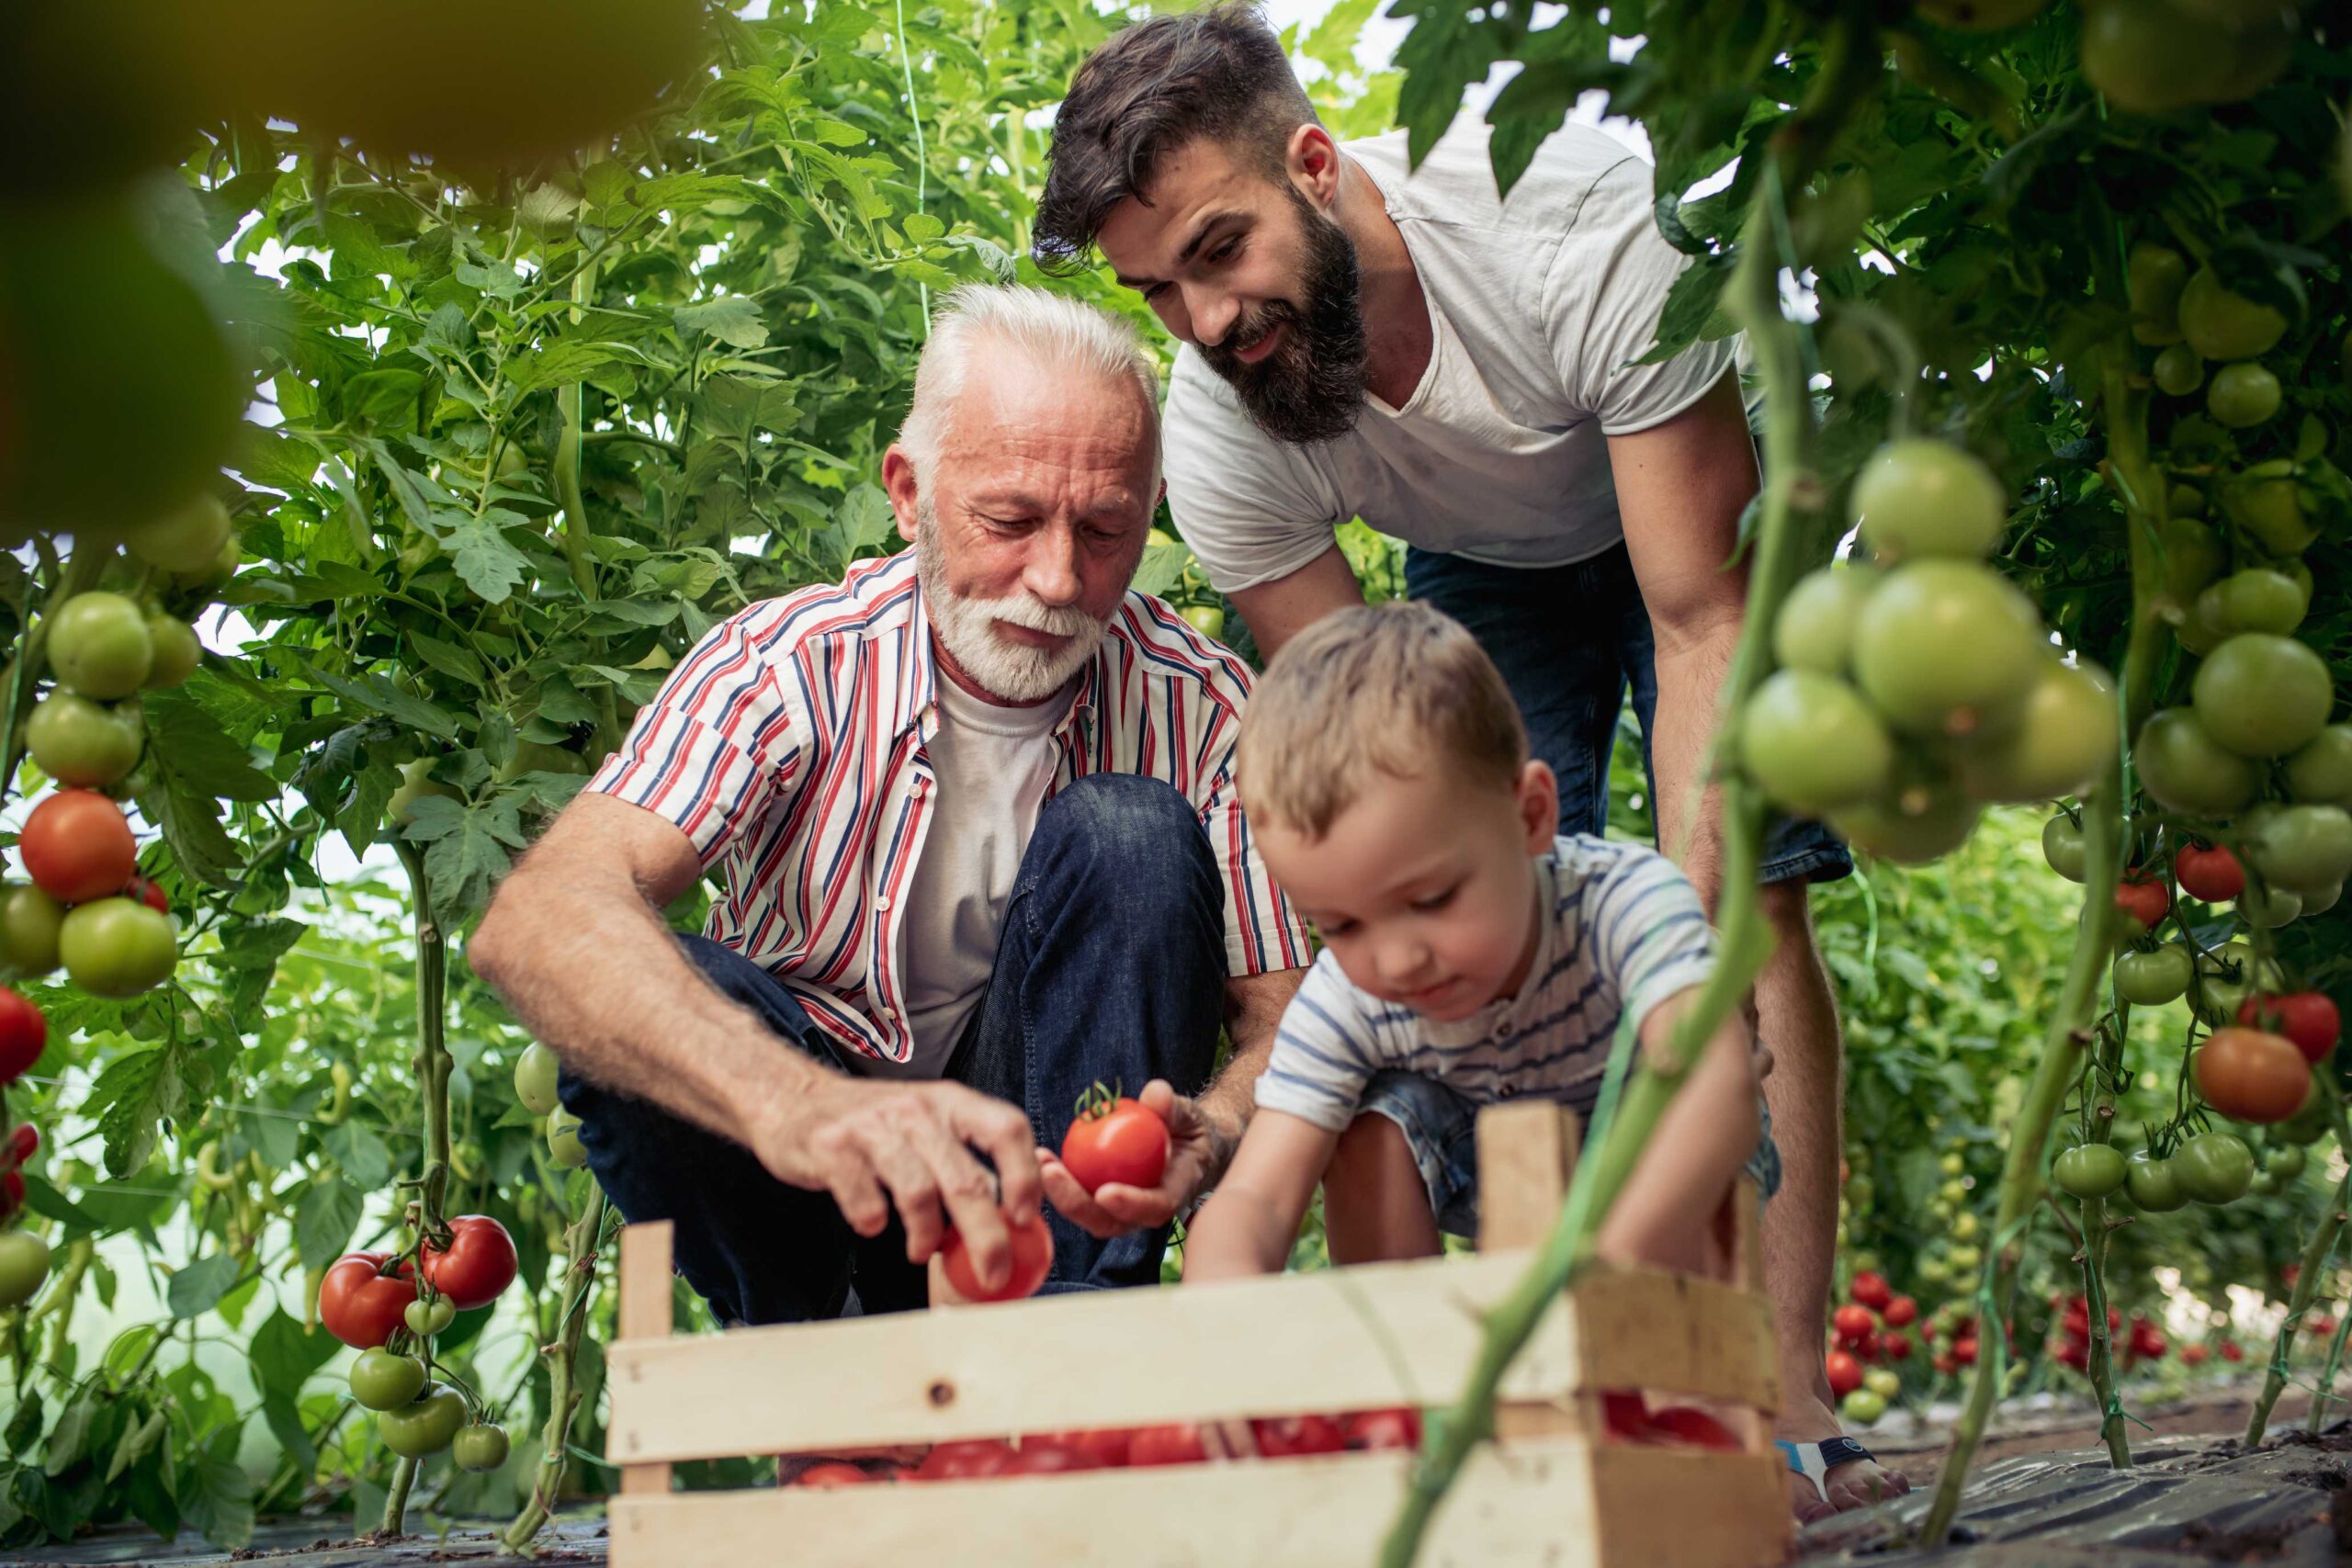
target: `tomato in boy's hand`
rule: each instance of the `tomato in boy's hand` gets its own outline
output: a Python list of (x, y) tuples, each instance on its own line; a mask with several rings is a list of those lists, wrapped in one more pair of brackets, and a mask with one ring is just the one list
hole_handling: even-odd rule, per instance
[(1012, 1268), (1005, 1283), (993, 1292), (983, 1289), (961, 1232), (951, 1229), (941, 1252), (947, 1281), (959, 1295), (973, 1303), (1001, 1302), (1024, 1298), (1035, 1293), (1050, 1273), (1054, 1253), (1050, 1232), (1042, 1216), (1027, 1224), (1010, 1227)]
[(1132, 1098), (1116, 1095), (1098, 1082), (1079, 1100), (1077, 1113), (1058, 1153), (1062, 1164), (1091, 1195), (1110, 1183), (1148, 1190), (1157, 1187), (1163, 1177), (1170, 1149), (1170, 1134), (1161, 1117)]

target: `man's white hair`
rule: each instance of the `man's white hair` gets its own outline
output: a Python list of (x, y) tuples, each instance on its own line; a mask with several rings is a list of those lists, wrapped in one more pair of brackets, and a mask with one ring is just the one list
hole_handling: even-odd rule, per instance
[(1113, 385), (1133, 385), (1149, 412), (1153, 491), (1157, 491), (1160, 459), (1158, 412), (1160, 389), (1156, 364), (1130, 321), (1098, 307), (1034, 286), (965, 284), (945, 294), (934, 314), (931, 334), (920, 356), (910, 407), (896, 439), (911, 459), (919, 486), (933, 473), (953, 406), (963, 389), (976, 345), (1019, 354), (1060, 372), (1091, 376)]

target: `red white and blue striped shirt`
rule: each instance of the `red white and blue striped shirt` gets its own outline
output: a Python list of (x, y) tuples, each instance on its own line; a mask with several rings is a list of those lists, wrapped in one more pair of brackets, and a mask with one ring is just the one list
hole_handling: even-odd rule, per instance
[[(913, 1051), (904, 991), (903, 901), (922, 848), (936, 786), (924, 750), (936, 727), (936, 662), (911, 551), (854, 565), (842, 584), (813, 587), (752, 605), (714, 628), (677, 668), (586, 787), (651, 809), (687, 834), (706, 871), (723, 863), (724, 893), (712, 908), (705, 932), (765, 968), (794, 991), (816, 1024), (847, 1048), (904, 1063)], [(1195, 807), (1226, 880), (1228, 969), (1237, 976), (1300, 966), (1311, 956), (1304, 928), (1263, 867), (1231, 784), (1231, 756), (1251, 676), (1238, 658), (1198, 634), (1160, 600), (1128, 592), (1054, 735), (1058, 758), (1046, 796), (1089, 773), (1130, 773), (1167, 781)]]

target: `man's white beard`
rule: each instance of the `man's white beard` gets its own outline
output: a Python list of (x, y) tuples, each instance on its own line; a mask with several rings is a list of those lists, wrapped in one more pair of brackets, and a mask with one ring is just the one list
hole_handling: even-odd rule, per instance
[[(918, 535), (915, 547), (919, 579), (931, 625), (955, 663), (992, 695), (1011, 705), (1039, 702), (1058, 692), (1096, 651), (1107, 626), (1074, 606), (1046, 606), (1023, 587), (1001, 598), (979, 599), (958, 595), (948, 586), (936, 513), (928, 495), (917, 502)], [(1001, 621), (1070, 639), (1064, 647), (1049, 649), (1017, 644), (999, 635), (993, 623)]]

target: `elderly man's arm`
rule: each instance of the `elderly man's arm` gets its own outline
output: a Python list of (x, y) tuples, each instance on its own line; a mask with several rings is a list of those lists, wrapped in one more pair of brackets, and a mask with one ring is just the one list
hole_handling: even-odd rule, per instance
[(1171, 1141), (1170, 1156), (1160, 1184), (1149, 1190), (1108, 1183), (1090, 1196), (1051, 1150), (1037, 1150), (1046, 1196), (1056, 1209), (1089, 1233), (1104, 1237), (1166, 1224), (1224, 1175), (1254, 1109), (1254, 1087), (1269, 1058), (1281, 1017), (1307, 971), (1297, 968), (1233, 977), (1227, 982), (1225, 1003), (1227, 1029), (1235, 1048), (1226, 1066), (1199, 1098), (1180, 1097), (1166, 1080), (1154, 1079), (1136, 1098), (1168, 1122)]
[[(1011, 1257), (1001, 1211), (1023, 1222), (1038, 1212), (1039, 1184), (1025, 1118), (1018, 1109), (957, 1084), (863, 1081), (835, 1071), (778, 1038), (754, 1013), (718, 993), (679, 949), (659, 911), (693, 884), (701, 870), (686, 834), (656, 814), (606, 794), (578, 797), (504, 881), (467, 951), (473, 968), (501, 992), (521, 1022), (579, 1073), (616, 1090), (652, 1102), (749, 1148), (780, 1181), (832, 1194), (859, 1235), (878, 1235), (895, 1204), (905, 1223), (910, 1261), (922, 1262), (940, 1243), (948, 1217), (967, 1235), (984, 1280), (1002, 1279)], [(975, 1145), (994, 1159), (995, 1178), (971, 1154)]]

